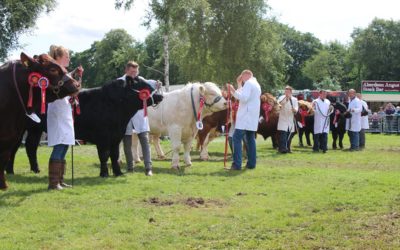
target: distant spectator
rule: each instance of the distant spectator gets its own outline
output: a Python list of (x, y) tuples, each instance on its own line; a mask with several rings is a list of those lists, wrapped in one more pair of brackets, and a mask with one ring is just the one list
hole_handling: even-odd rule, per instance
[(377, 114), (379, 118), (379, 120), (382, 120), (385, 116), (386, 114), (383, 107), (380, 107), (379, 112), (378, 110)]
[(385, 116), (386, 126), (386, 132), (392, 132), (393, 128), (393, 120), (394, 122), (393, 115), (395, 114), (396, 110), (393, 104), (392, 103), (388, 103), (385, 108), (385, 112), (386, 118)]

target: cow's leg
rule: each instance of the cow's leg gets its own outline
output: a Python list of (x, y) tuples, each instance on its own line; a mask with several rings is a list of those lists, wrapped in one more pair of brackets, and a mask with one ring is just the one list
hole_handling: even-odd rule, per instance
[(179, 154), (181, 145), (181, 141), (182, 133), (181, 128), (177, 127), (172, 127), (169, 132), (171, 141), (172, 155), (172, 168), (177, 169), (179, 169)]
[(97, 145), (98, 157), (99, 155), (100, 163), (100, 177), (107, 178), (105, 177), (109, 177), (108, 169), (107, 165), (108, 159), (110, 155), (110, 149), (106, 147)]
[(209, 159), (208, 148), (209, 139), (210, 133), (208, 133), (204, 141), (203, 140), (203, 145), (201, 145), (200, 159), (204, 161), (207, 161)]
[(279, 142), (278, 144), (279, 140), (279, 134), (276, 130), (276, 133), (275, 131), (271, 137), (272, 142), (274, 150), (275, 148), (276, 150), (279, 146)]
[(184, 142), (184, 158), (185, 166), (189, 167), (192, 166), (191, 158), (190, 154), (192, 143), (192, 138), (188, 139), (188, 140)]
[(305, 135), (307, 143), (308, 146), (312, 146), (310, 137), (311, 133), (311, 131), (307, 130), (305, 131)]
[(110, 155), (112, 167), (113, 174), (117, 177), (123, 175), (123, 174), (121, 171), (121, 169), (119, 161), (118, 162), (119, 156), (119, 142), (118, 144), (112, 145), (111, 144), (110, 151)]
[(5, 169), (5, 172), (8, 174), (14, 174), (14, 163), (16, 154), (20, 145), (21, 145), (21, 141), (19, 141), (12, 150), (8, 161), (7, 162)]
[(27, 153), (30, 164), (30, 169), (35, 173), (40, 173), (40, 171), (37, 159), (37, 151), (40, 141), (42, 133), (42, 132), (43, 131), (39, 130), (27, 129), (28, 133), (25, 141), (25, 145), (26, 153)]
[(305, 132), (304, 128), (299, 128), (298, 132), (299, 131), (298, 135), (299, 141), (299, 146), (301, 147), (305, 146), (303, 144), (303, 135)]
[(8, 188), (8, 184), (7, 186), (4, 170), (5, 172), (5, 166), (8, 161), (10, 157), (10, 152), (8, 151), (3, 151), (5, 152), (0, 152), (0, 190), (5, 190)]
[(158, 159), (162, 159), (161, 160), (166, 158), (164, 153), (161, 147), (160, 142), (160, 134), (151, 134), (150, 137), (153, 143), (155, 150), (156, 150)]
[(345, 131), (338, 133), (339, 135), (339, 145), (340, 149), (343, 149), (343, 140), (345, 133)]
[(337, 142), (338, 134), (336, 130), (332, 130), (332, 140), (333, 138), (332, 147), (333, 149), (337, 149)]

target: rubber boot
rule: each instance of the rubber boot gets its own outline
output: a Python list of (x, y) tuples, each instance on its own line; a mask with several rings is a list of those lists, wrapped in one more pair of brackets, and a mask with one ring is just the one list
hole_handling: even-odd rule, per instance
[(62, 167), (60, 175), (60, 185), (64, 188), (72, 188), (72, 186), (64, 182), (64, 178), (63, 176), (65, 175), (66, 169), (66, 160), (63, 160), (62, 163)]

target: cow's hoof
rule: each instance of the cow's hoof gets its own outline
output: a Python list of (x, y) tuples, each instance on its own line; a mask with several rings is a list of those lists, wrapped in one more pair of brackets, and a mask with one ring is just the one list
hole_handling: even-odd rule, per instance
[(158, 160), (165, 160), (167, 158), (163, 155), (159, 156), (158, 155)]
[(104, 178), (108, 178), (109, 176), (109, 174), (105, 172), (104, 173), (100, 173), (100, 177)]
[(208, 161), (209, 159), (209, 157), (200, 157), (200, 160), (204, 161)]
[(1, 182), (0, 185), (0, 190), (5, 191), (8, 189), (8, 186), (6, 182), (4, 181), (5, 182)]
[(176, 166), (172, 166), (171, 168), (178, 171), (180, 170), (180, 168), (177, 164)]
[(185, 163), (185, 167), (191, 167), (192, 165), (192, 163), (190, 161), (189, 163)]
[(116, 177), (122, 176), (125, 175), (121, 172), (116, 172), (118, 173), (114, 173), (112, 174)]
[(40, 169), (38, 168), (34, 168), (30, 170), (36, 174), (40, 173)]

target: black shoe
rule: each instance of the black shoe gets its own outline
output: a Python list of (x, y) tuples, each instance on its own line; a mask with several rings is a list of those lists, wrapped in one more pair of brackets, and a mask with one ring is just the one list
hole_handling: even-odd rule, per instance
[(239, 171), (242, 169), (240, 168), (239, 168), (234, 165), (233, 164), (229, 170), (234, 171)]
[(328, 150), (323, 150), (323, 153), (326, 153), (327, 151)]
[(314, 150), (311, 152), (315, 153), (319, 153), (319, 150)]
[(127, 168), (127, 172), (129, 173), (133, 173), (134, 172), (134, 168)]

